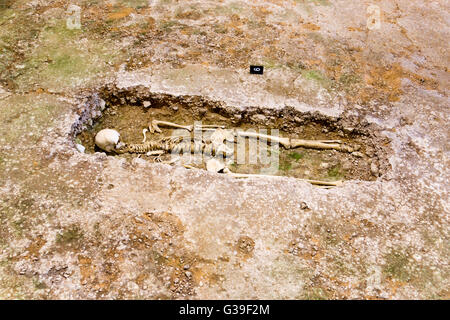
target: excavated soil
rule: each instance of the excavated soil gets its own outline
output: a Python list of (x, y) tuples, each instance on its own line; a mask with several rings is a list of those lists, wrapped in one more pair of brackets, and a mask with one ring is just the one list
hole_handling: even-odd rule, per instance
[[(142, 97), (136, 92), (109, 93), (104, 91), (103, 95), (105, 99), (101, 106), (102, 112), (95, 111), (90, 119), (84, 113), (79, 122), (84, 122), (83, 129), (75, 131), (75, 142), (84, 146), (87, 153), (103, 152), (94, 143), (95, 136), (101, 129), (110, 128), (117, 130), (121, 135), (121, 141), (128, 143), (141, 143), (143, 139), (142, 130), (148, 127), (152, 120), (161, 120), (183, 125), (191, 125), (196, 121), (209, 125), (221, 125), (228, 129), (255, 130), (265, 129), (268, 135), (272, 129), (278, 129), (281, 137), (312, 140), (340, 140), (357, 151), (351, 153), (332, 150), (322, 150), (299, 147), (287, 150), (280, 145), (277, 175), (289, 176), (298, 178), (328, 181), (345, 180), (375, 180), (389, 169), (385, 154), (388, 140), (379, 135), (373, 125), (369, 126), (358, 122), (358, 119), (338, 119), (310, 113), (303, 113), (288, 107), (278, 110), (261, 109), (257, 107), (243, 109), (238, 107), (228, 107), (218, 102), (210, 101), (198, 96), (177, 96), (154, 94)], [(232, 172), (257, 174), (271, 164), (254, 163), (250, 161), (249, 154), (250, 142), (245, 142), (246, 160), (244, 164), (237, 161), (237, 145), (229, 165)], [(122, 154), (117, 156), (130, 159), (137, 157), (151, 161), (170, 161), (170, 153), (158, 157), (142, 154)], [(147, 140), (171, 136), (181, 131), (162, 127), (162, 133), (147, 134)], [(195, 166), (202, 169), (206, 169), (205, 161), (209, 158), (204, 156)]]

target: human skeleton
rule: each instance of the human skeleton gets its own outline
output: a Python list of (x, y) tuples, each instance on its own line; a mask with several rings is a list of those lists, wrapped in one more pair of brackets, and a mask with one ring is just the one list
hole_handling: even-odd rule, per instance
[[(234, 142), (235, 137), (255, 138), (271, 142), (278, 143), (286, 149), (291, 149), (300, 147), (316, 149), (330, 149), (345, 152), (354, 153), (355, 149), (347, 145), (343, 144), (341, 140), (311, 140), (295, 139), (243, 131), (236, 129), (227, 129), (223, 126), (215, 125), (193, 125), (185, 126), (165, 121), (153, 120), (149, 125), (149, 127), (143, 130), (143, 139), (142, 143), (134, 144), (129, 144), (121, 142), (117, 143), (113, 151), (119, 154), (127, 153), (160, 156), (168, 153), (177, 154), (185, 152), (215, 156), (227, 156), (234, 151), (224, 144), (227, 142)], [(168, 136), (151, 140), (147, 140), (146, 132), (155, 133), (160, 133), (163, 131), (158, 126), (163, 126), (173, 128), (186, 130), (190, 132), (195, 131), (213, 131), (209, 139), (193, 140), (185, 136)], [(221, 166), (213, 165), (215, 169), (209, 171), (222, 172), (237, 178), (252, 177), (272, 177), (267, 175), (247, 174), (240, 174), (231, 172), (225, 165)], [(310, 183), (323, 186), (338, 186), (342, 184), (342, 180), (333, 182), (301, 179)], [(185, 167), (194, 169), (195, 168), (186, 164)], [(213, 158), (209, 161), (218, 161)]]

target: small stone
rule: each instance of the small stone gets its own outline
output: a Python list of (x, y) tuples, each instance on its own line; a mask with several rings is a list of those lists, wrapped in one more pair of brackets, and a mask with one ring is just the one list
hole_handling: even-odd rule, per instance
[(321, 163), (320, 167), (324, 169), (326, 169), (330, 167), (330, 164), (325, 162), (323, 163)]
[(184, 270), (188, 270), (190, 267), (190, 265), (188, 264), (183, 267)]
[(356, 157), (362, 158), (364, 155), (360, 152), (354, 151), (356, 152), (352, 152), (351, 154)]
[(100, 108), (102, 112), (104, 110), (106, 106), (106, 102), (102, 99), (100, 101)]
[(400, 119), (400, 124), (401, 126), (412, 125), (414, 121), (412, 121), (414, 120), (410, 118), (412, 117), (406, 116), (402, 116)]
[(373, 161), (371, 164), (370, 168), (372, 175), (377, 176), (378, 176), (379, 172), (379, 169), (376, 163)]
[(191, 278), (192, 277), (192, 273), (188, 271), (186, 271), (185, 274), (187, 278)]
[(77, 150), (81, 153), (84, 153), (85, 152), (85, 148), (84, 146), (80, 144), (77, 144), (75, 145)]
[(143, 105), (146, 109), (147, 108), (151, 106), (151, 102), (149, 101), (143, 101)]
[(267, 119), (265, 115), (260, 114), (256, 114), (251, 117), (252, 121), (259, 123), (263, 123), (266, 122), (266, 118)]
[(373, 157), (375, 155), (375, 151), (374, 148), (370, 147), (367, 147), (365, 152), (368, 157)]
[(345, 161), (342, 166), (343, 169), (346, 170), (350, 170), (352, 167), (352, 163), (348, 161)]
[(216, 159), (212, 158), (213, 159), (208, 160), (206, 165), (207, 167), (207, 171), (212, 172), (218, 172), (224, 169), (225, 168), (225, 164), (222, 162)]

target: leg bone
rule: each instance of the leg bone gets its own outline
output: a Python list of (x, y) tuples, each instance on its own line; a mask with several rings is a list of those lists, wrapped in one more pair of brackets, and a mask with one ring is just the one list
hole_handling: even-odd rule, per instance
[(335, 150), (352, 152), (354, 150), (349, 147), (342, 144), (341, 140), (313, 140), (293, 139), (284, 137), (280, 137), (262, 134), (251, 132), (237, 131), (236, 135), (252, 138), (258, 138), (273, 142), (277, 142), (287, 149), (301, 147), (317, 149), (335, 149)]
[[(226, 168), (222, 171), (226, 174), (232, 177), (237, 178), (245, 178), (258, 177), (279, 178), (280, 176), (271, 175), (255, 174), (246, 174), (234, 173), (229, 170), (229, 168), (225, 167)], [(328, 181), (313, 180), (307, 179), (297, 179), (299, 180), (307, 182), (311, 184), (323, 187), (329, 187), (340, 186), (344, 183), (341, 180), (332, 182)], [(189, 169), (198, 169), (190, 165), (184, 164), (184, 168), (185, 167)]]
[[(344, 183), (341, 180), (332, 182), (326, 181), (315, 180), (305, 179), (299, 179), (297, 180), (305, 181), (309, 183), (314, 185), (325, 186), (340, 186)], [(271, 175), (253, 174), (241, 174), (229, 172), (226, 173), (232, 176), (232, 177), (239, 178), (260, 177), (280, 177), (278, 176)]]

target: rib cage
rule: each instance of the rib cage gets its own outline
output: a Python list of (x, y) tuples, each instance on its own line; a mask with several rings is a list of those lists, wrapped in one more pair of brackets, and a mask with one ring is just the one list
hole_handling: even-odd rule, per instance
[(183, 137), (171, 137), (158, 140), (151, 140), (144, 143), (138, 144), (126, 144), (122, 147), (115, 149), (116, 153), (129, 153), (144, 154), (150, 151), (162, 150), (168, 153), (170, 152), (179, 154), (184, 152), (197, 153), (209, 154), (215, 156), (216, 150), (212, 144), (207, 144), (201, 141), (187, 141), (183, 139)]

